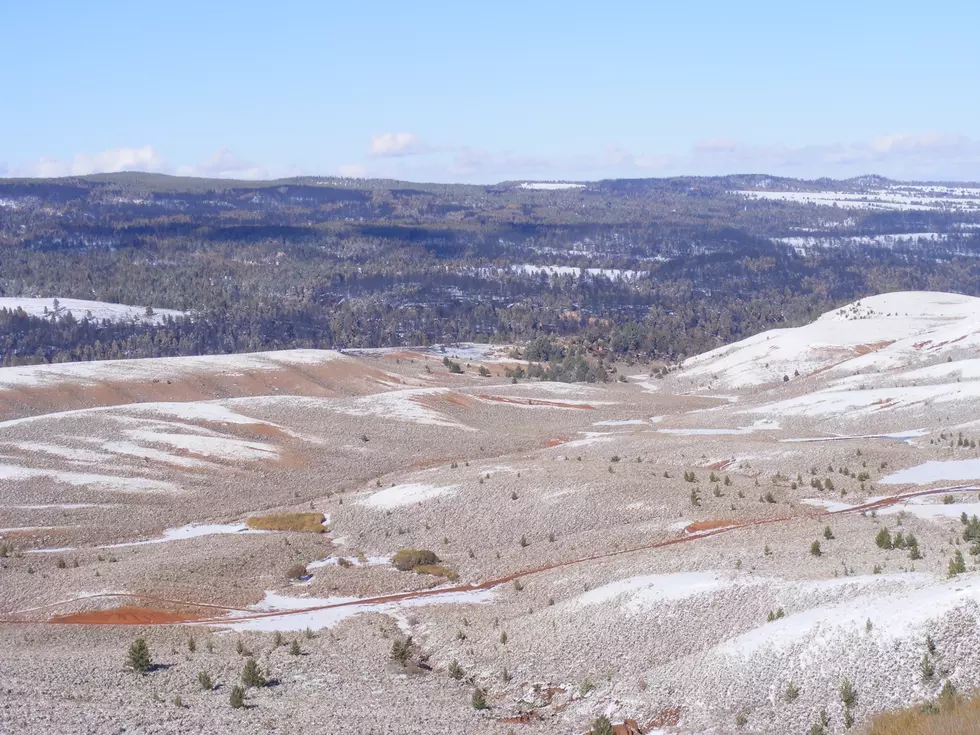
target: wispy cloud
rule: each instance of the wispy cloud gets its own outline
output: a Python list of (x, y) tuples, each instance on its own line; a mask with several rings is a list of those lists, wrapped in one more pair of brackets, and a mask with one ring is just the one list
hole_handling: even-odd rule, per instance
[(386, 132), (373, 134), (370, 142), (369, 155), (376, 157), (396, 157), (409, 156), (432, 152), (432, 148), (423, 142), (416, 134), (405, 132)]
[(695, 144), (689, 154), (671, 161), (669, 167), (692, 173), (767, 172), (796, 176), (841, 178), (866, 173), (876, 173), (900, 179), (942, 178), (972, 180), (980, 179), (980, 142), (962, 135), (938, 131), (926, 131), (913, 133), (891, 133), (863, 141), (791, 147), (783, 145), (760, 146), (725, 140), (724, 146), (710, 140)]
[(33, 163), (9, 169), (7, 174), (15, 176), (44, 177), (82, 176), (97, 173), (112, 173), (124, 171), (143, 171), (154, 172), (166, 170), (167, 166), (165, 158), (152, 145), (136, 148), (123, 147), (96, 153), (77, 153), (69, 160), (45, 157)]
[[(336, 175), (361, 178), (376, 177), (431, 181), (489, 183), (510, 179), (586, 179), (740, 173), (761, 173), (810, 178), (823, 177), (844, 178), (871, 172), (899, 179), (980, 181), (980, 141), (960, 134), (938, 131), (886, 133), (863, 141), (799, 146), (751, 144), (723, 136), (695, 142), (690, 148), (669, 153), (635, 151), (611, 141), (596, 149), (570, 154), (545, 155), (427, 141), (412, 133), (375, 133), (362, 160), (350, 160), (333, 168)], [(45, 158), (21, 165), (0, 164), (0, 176), (56, 177), (104, 172), (145, 171), (214, 178), (263, 179), (308, 174), (330, 175), (331, 171), (302, 170), (298, 167), (262, 166), (223, 147), (200, 162), (174, 167), (153, 145), (134, 148), (121, 147), (97, 153), (78, 153), (70, 159)]]
[(221, 148), (202, 162), (189, 166), (183, 166), (176, 169), (177, 175), (211, 178), (229, 178), (249, 180), (271, 178), (269, 171), (241, 158), (227, 148)]

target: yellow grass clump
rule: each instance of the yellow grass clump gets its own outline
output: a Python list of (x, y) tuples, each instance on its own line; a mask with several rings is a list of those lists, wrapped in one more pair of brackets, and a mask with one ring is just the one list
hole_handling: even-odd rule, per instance
[(434, 576), (443, 577), (451, 581), (458, 580), (458, 574), (450, 568), (440, 565), (431, 564), (429, 565), (419, 565), (414, 567), (413, 571), (420, 574), (426, 574)]
[(304, 532), (313, 533), (322, 533), (327, 530), (324, 525), (325, 517), (322, 513), (314, 512), (302, 512), (300, 513), (277, 513), (260, 516), (249, 517), (246, 523), (249, 528), (255, 530)]
[(952, 696), (941, 696), (936, 703), (878, 715), (872, 721), (866, 735), (980, 735), (980, 693), (968, 697)]

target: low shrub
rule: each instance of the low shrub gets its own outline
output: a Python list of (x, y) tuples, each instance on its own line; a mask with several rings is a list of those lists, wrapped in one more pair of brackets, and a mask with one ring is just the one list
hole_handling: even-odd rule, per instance
[(393, 557), (392, 562), (395, 568), (401, 571), (411, 571), (421, 566), (436, 565), (441, 561), (433, 551), (425, 549), (415, 549), (407, 548), (397, 551)]

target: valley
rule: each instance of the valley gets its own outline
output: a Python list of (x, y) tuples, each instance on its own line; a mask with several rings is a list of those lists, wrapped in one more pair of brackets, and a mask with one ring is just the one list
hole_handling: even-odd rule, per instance
[[(828, 733), (864, 727), (876, 713), (935, 699), (945, 685), (966, 692), (980, 685), (976, 631), (980, 598), (971, 521), (980, 511), (976, 357), (980, 334), (980, 298), (932, 292), (901, 292), (861, 299), (797, 328), (772, 330), (683, 361), (614, 366), (623, 379), (604, 383), (562, 383), (509, 377), (521, 362), (509, 346), (467, 345), (337, 351), (315, 350), (29, 366), (0, 370), (0, 620), (6, 682), (0, 729), (83, 732), (138, 718), (161, 731), (262, 731), (288, 722), (292, 731), (423, 732), (586, 732), (600, 714), (648, 733), (805, 732), (826, 717)], [(228, 693), (250, 656), (276, 685), (248, 688), (245, 710), (228, 707)], [(126, 650), (137, 636), (145, 637), (158, 668), (142, 676), (126, 670)], [(197, 679), (204, 670), (219, 688), (204, 692)]]

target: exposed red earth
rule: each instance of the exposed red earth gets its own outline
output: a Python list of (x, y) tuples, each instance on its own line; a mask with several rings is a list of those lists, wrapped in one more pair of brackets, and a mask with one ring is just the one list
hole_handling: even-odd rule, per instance
[[(556, 569), (586, 564), (610, 558), (692, 542), (744, 528), (791, 522), (798, 519), (859, 513), (881, 509), (906, 499), (969, 490), (978, 490), (976, 486), (955, 486), (903, 493), (841, 510), (818, 511), (804, 515), (744, 521), (706, 521), (689, 524), (684, 530), (684, 535), (637, 546), (532, 568), (481, 582), (364, 598), (331, 604), (282, 611), (250, 612), (246, 614), (227, 616), (190, 615), (149, 608), (126, 606), (104, 610), (53, 617), (47, 623), (66, 624), (133, 625), (166, 625), (189, 622), (219, 625), (246, 620), (295, 615), (317, 611), (363, 605), (380, 604), (435, 597), (452, 593), (488, 590), (513, 581)], [(147, 595), (107, 593), (92, 596), (88, 599), (124, 598), (145, 600), (152, 603), (175, 602)], [(44, 624), (45, 622), (7, 617), (0, 619), (2, 623), (33, 623)], [(142, 617), (133, 611), (144, 610), (148, 611)], [(185, 602), (180, 604), (198, 606), (197, 603)], [(201, 607), (214, 608), (219, 606), (199, 605)], [(230, 611), (235, 608), (219, 608)]]

